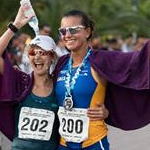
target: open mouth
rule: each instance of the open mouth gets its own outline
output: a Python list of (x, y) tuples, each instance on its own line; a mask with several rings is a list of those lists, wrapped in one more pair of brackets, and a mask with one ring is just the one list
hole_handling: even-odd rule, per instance
[(43, 68), (44, 66), (44, 64), (42, 63), (34, 63), (36, 69), (38, 69), (38, 70)]

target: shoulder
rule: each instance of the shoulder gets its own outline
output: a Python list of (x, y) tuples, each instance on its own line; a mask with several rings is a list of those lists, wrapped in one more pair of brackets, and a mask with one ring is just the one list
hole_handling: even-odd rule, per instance
[(91, 68), (91, 72), (94, 79), (97, 83), (99, 83), (104, 87), (106, 87), (107, 83), (107, 80), (101, 75), (96, 72), (93, 68), (92, 66)]
[(59, 64), (69, 59), (70, 55), (71, 54), (66, 54), (68, 55), (63, 55), (63, 56), (59, 58), (58, 63)]
[(55, 80), (57, 78), (58, 74), (62, 68), (66, 63), (70, 56), (68, 53), (67, 55), (65, 55), (59, 58), (59, 59), (55, 68), (54, 73), (53, 71), (54, 79)]

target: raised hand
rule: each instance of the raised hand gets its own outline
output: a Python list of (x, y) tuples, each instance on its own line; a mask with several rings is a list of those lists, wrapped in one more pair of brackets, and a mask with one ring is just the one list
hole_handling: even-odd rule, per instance
[(14, 22), (13, 25), (15, 25), (15, 28), (16, 26), (19, 30), (21, 28), (29, 22), (29, 21), (33, 16), (26, 17), (25, 15), (25, 11), (26, 11), (24, 7), (20, 6), (20, 7), (17, 14)]

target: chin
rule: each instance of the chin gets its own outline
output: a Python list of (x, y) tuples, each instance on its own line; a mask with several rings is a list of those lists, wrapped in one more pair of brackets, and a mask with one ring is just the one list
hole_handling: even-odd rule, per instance
[(74, 45), (67, 45), (66, 47), (71, 51), (76, 51), (81, 48), (80, 47), (79, 45), (72, 44)]
[(67, 48), (71, 51), (76, 51), (76, 48), (71, 46), (67, 46)]

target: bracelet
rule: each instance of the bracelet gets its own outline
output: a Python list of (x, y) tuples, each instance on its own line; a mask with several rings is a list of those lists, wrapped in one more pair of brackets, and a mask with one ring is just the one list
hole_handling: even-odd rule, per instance
[(11, 32), (12, 30), (15, 34), (18, 30), (18, 28), (14, 25), (13, 24), (11, 21), (7, 26), (10, 30), (11, 28)]

